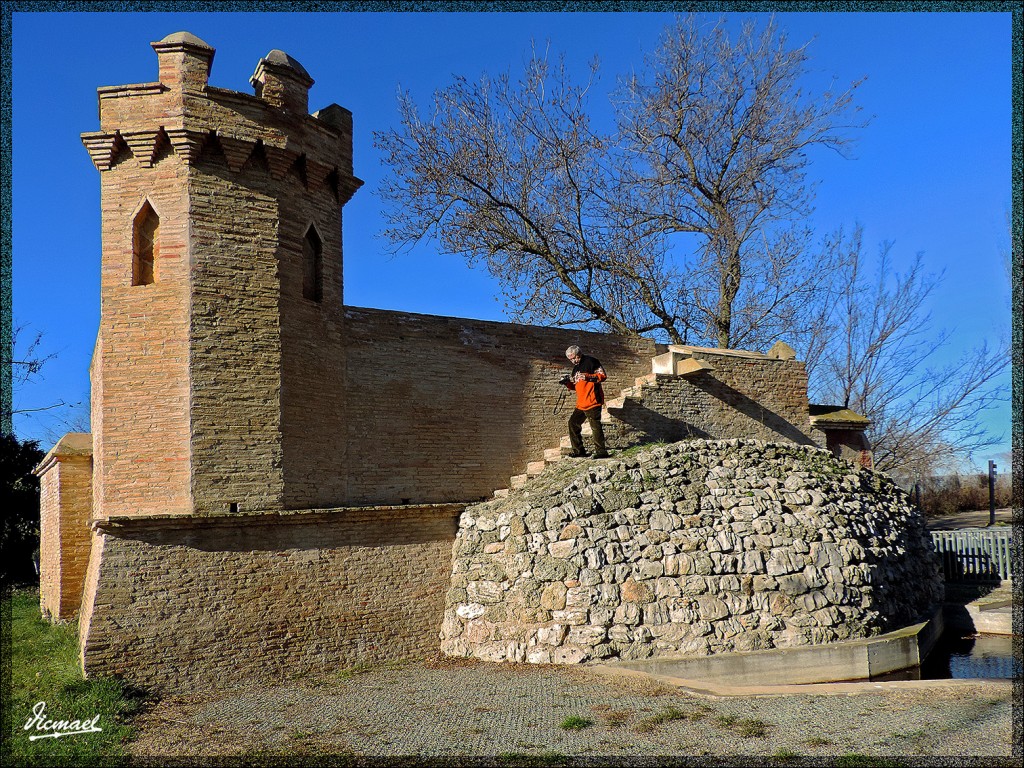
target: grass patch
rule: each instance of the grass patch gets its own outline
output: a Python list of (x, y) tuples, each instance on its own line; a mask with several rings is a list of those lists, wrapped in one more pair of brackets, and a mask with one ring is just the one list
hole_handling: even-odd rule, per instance
[(654, 714), (641, 719), (633, 728), (639, 732), (648, 732), (659, 726), (672, 721), (684, 720), (699, 721), (707, 715), (708, 708), (700, 704), (698, 709), (690, 711), (682, 710), (672, 706), (666, 707)]
[(769, 757), (770, 759), (778, 761), (785, 761), (794, 760), (802, 758), (801, 754), (787, 748), (781, 748)]
[(630, 718), (632, 713), (627, 710), (617, 710), (606, 704), (598, 704), (591, 707), (591, 711), (598, 715), (607, 727), (612, 728), (623, 726)]
[(617, 458), (631, 457), (643, 452), (667, 445), (668, 443), (661, 441), (638, 444), (622, 450), (617, 453)]
[(590, 727), (594, 724), (593, 720), (588, 718), (575, 715), (567, 716), (560, 724), (560, 728), (564, 730), (581, 730)]
[[(11, 700), (3, 719), (10, 764), (66, 766), (121, 765), (127, 762), (125, 745), (133, 735), (130, 719), (141, 710), (145, 700), (144, 694), (113, 678), (83, 678), (79, 664), (77, 623), (53, 625), (40, 617), (38, 589), (20, 589), (3, 597), (2, 610), (10, 619), (12, 645), (11, 668)], [(23, 728), (40, 702), (44, 702), (46, 720), (90, 721), (98, 715), (99, 732), (29, 740), (30, 735), (41, 735), (47, 731)]]
[(715, 716), (713, 721), (715, 725), (726, 729), (736, 733), (745, 738), (762, 737), (766, 736), (768, 731), (772, 726), (768, 723), (759, 719), (741, 718), (733, 714)]
[(408, 666), (411, 662), (406, 659), (393, 660), (383, 661), (379, 663), (358, 663), (350, 667), (340, 668), (333, 674), (339, 680), (349, 680), (366, 673), (377, 671), (399, 670)]
[(816, 746), (826, 746), (833, 743), (830, 739), (818, 736), (812, 736), (802, 741), (804, 745), (815, 747)]

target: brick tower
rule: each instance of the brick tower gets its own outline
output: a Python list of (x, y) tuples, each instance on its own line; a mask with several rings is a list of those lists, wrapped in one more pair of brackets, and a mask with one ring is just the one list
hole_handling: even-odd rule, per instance
[[(181, 31), (152, 44), (159, 60), (159, 82), (99, 89), (100, 130), (81, 137), (100, 173), (102, 193), (102, 242), (101, 321), (92, 365), (94, 454), (93, 517), (212, 514), (302, 507), (325, 500), (296, 482), (290, 496), (285, 487), (304, 470), (297, 444), (306, 422), (324, 411), (343, 419), (336, 392), (322, 382), (342, 379), (344, 361), (327, 359), (315, 352), (329, 339), (337, 348), (342, 326), (341, 208), (362, 182), (352, 176), (352, 114), (336, 104), (308, 115), (308, 91), (313, 81), (300, 64), (279, 50), (260, 61), (251, 79), (255, 96), (209, 86), (214, 49), (193, 35)], [(316, 492), (329, 497), (339, 489), (323, 488)]]

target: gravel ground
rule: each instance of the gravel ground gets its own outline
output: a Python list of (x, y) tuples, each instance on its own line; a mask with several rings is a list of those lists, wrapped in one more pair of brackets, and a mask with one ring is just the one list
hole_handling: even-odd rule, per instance
[[(821, 695), (710, 697), (650, 681), (602, 677), (585, 668), (500, 664), (438, 658), (389, 667), (339, 673), (281, 684), (257, 684), (219, 691), (164, 698), (137, 720), (139, 736), (130, 746), (134, 762), (163, 764), (173, 757), (200, 761), (223, 756), (245, 763), (344, 757), (409, 756), (449, 759), (454, 765), (477, 756), (497, 764), (557, 765), (591, 756), (637, 764), (658, 760), (651, 756), (709, 756), (704, 760), (768, 758), (812, 759), (845, 756), (843, 765), (879, 765), (870, 756), (1010, 757), (1012, 734), (1012, 686), (1009, 681), (955, 681), (956, 685), (886, 683), (877, 690)], [(561, 727), (570, 716), (592, 722), (578, 731)], [(1009, 761), (994, 759), (984, 764), (1003, 764)]]

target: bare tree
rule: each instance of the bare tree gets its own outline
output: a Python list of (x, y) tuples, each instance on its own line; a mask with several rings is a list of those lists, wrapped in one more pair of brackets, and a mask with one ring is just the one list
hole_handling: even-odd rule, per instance
[[(471, 265), (481, 263), (502, 283), (511, 315), (518, 320), (574, 326), (597, 322), (620, 334), (639, 334), (658, 329), (674, 334), (672, 309), (662, 292), (665, 276), (663, 252), (649, 234), (631, 232), (614, 217), (616, 149), (613, 138), (593, 132), (586, 108), (591, 83), (573, 84), (562, 61), (555, 68), (535, 52), (519, 82), (506, 75), (493, 81), (486, 77), (472, 84), (460, 77), (451, 87), (434, 94), (434, 115), (430, 121), (421, 120), (410, 94), (400, 94), (401, 129), (375, 135), (394, 174), (381, 188), (382, 197), (392, 204), (386, 236), (399, 248), (435, 236), (445, 251), (464, 256)], [(596, 61), (590, 73), (596, 78)]]
[(983, 428), (977, 417), (1007, 397), (1006, 386), (999, 381), (1010, 365), (1010, 354), (1004, 342), (994, 350), (984, 343), (951, 364), (937, 365), (938, 354), (947, 346), (948, 333), (933, 331), (926, 304), (942, 277), (926, 273), (920, 253), (904, 275), (891, 271), (891, 243), (882, 243), (873, 274), (864, 268), (862, 230), (858, 227), (847, 240), (840, 231), (832, 245), (843, 254), (839, 298), (828, 307), (827, 322), (835, 331), (821, 356), (813, 394), (820, 401), (840, 403), (868, 417), (872, 422), (868, 435), (874, 450), (876, 469), (909, 478), (927, 476), (1000, 441)]
[(463, 255), (471, 265), (482, 264), (502, 283), (512, 317), (520, 321), (603, 327), (621, 334), (646, 334), (677, 343), (762, 346), (809, 323), (806, 314), (829, 279), (829, 266), (808, 263), (806, 229), (779, 223), (806, 215), (811, 194), (803, 179), (810, 145), (843, 146), (841, 116), (851, 105), (850, 93), (808, 98), (798, 89), (805, 59), (803, 48), (789, 53), (772, 24), (759, 36), (749, 24), (731, 46), (720, 25), (702, 37), (691, 18), (672, 27), (651, 63), (653, 85), (633, 78), (621, 92), (617, 132), (594, 131), (587, 102), (599, 72), (595, 61), (587, 83), (574, 84), (561, 60), (554, 66), (535, 50), (519, 81), (508, 75), (471, 84), (463, 78), (434, 95), (432, 117), (422, 120), (409, 93), (399, 95), (400, 128), (374, 135), (393, 173), (380, 188), (390, 225), (385, 234), (396, 250), (433, 237), (446, 252)]
[(770, 21), (759, 34), (749, 20), (733, 42), (720, 21), (704, 31), (692, 15), (666, 30), (660, 48), (648, 59), (645, 71), (627, 81), (620, 110), (620, 124), (635, 160), (627, 169), (626, 181), (638, 191), (633, 220), (669, 233), (690, 233), (698, 237), (686, 276), (699, 334), (723, 347), (750, 346), (777, 338), (779, 328), (791, 329), (810, 298), (827, 282), (831, 265), (816, 265), (808, 248), (810, 233), (802, 224), (810, 213), (814, 190), (806, 178), (809, 150), (816, 146), (842, 151), (850, 142), (849, 129), (858, 126), (852, 95), (859, 84), (814, 96), (804, 91), (801, 83), (807, 72), (806, 46), (788, 49), (785, 35)]

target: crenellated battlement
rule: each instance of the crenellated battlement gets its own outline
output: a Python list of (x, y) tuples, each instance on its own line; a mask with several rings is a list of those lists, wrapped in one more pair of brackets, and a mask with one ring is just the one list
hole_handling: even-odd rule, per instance
[(292, 178), (312, 194), (329, 189), (338, 205), (344, 205), (363, 182), (352, 175), (352, 112), (333, 103), (311, 115), (307, 114), (309, 89), (314, 81), (297, 60), (276, 49), (260, 60), (251, 79), (254, 95), (209, 86), (208, 78), (215, 50), (193, 34), (178, 32), (152, 45), (158, 56), (160, 82), (99, 88), (100, 131), (82, 133), (82, 140), (95, 166), (103, 173), (134, 159), (134, 167), (151, 168), (173, 156), (186, 165), (223, 164), (237, 175), (248, 165), (264, 169), (274, 181)]

